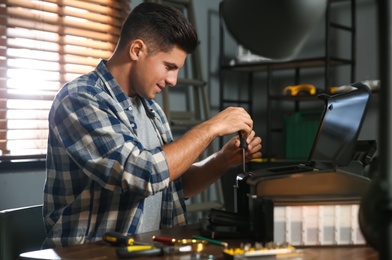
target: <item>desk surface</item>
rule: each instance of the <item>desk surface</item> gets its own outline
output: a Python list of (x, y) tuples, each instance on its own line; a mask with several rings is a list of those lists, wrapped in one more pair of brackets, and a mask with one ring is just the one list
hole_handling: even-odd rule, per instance
[[(115, 247), (110, 246), (103, 242), (99, 242), (97, 243), (50, 249), (28, 252), (21, 254), (21, 259), (50, 259), (54, 260), (61, 259), (117, 259)], [(362, 260), (379, 260), (378, 253), (370, 247), (362, 246), (349, 247), (347, 246), (341, 246), (337, 247), (321, 247), (301, 248), (303, 253), (302, 260), (345, 260), (349, 259)], [(152, 243), (152, 235), (158, 235), (176, 238), (185, 238), (200, 234), (199, 229), (199, 225), (190, 225), (151, 232), (135, 235), (135, 240), (142, 242)], [(215, 255), (215, 259), (223, 259), (223, 247), (211, 244), (206, 246), (202, 253)], [(229, 243), (229, 247), (236, 247), (245, 240), (231, 239), (225, 239), (224, 241)], [(174, 257), (172, 256), (166, 258), (175, 259), (179, 259), (184, 260), (183, 256)], [(150, 260), (155, 258), (161, 260), (165, 257), (149, 257)]]

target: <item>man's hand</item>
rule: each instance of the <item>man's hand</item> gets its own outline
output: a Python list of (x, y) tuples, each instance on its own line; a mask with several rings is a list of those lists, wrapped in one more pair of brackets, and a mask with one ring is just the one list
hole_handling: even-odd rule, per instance
[(216, 136), (223, 136), (231, 134), (239, 131), (243, 131), (247, 137), (251, 133), (253, 126), (253, 121), (249, 115), (244, 108), (240, 107), (228, 107), (204, 123), (213, 125), (213, 128), (216, 132)]
[[(210, 119), (194, 127), (186, 133), (180, 138), (170, 143), (163, 146), (170, 173), (170, 179), (173, 180), (182, 175), (197, 159), (200, 155), (216, 137), (232, 134), (241, 131), (248, 144), (247, 153), (247, 157), (257, 157), (257, 149), (261, 150), (260, 139), (255, 140), (254, 133), (252, 133), (253, 121), (244, 108), (238, 107), (229, 107), (219, 113)], [(217, 154), (219, 163), (219, 168), (214, 164), (212, 168), (219, 170), (216, 176), (210, 176), (215, 180), (219, 174), (223, 174), (229, 168), (238, 164), (234, 153), (240, 152), (238, 135), (235, 140), (231, 140), (228, 145)]]
[[(192, 165), (182, 177), (184, 194), (185, 198), (190, 198), (198, 194), (227, 172), (231, 168), (242, 164), (242, 150), (240, 147), (239, 135), (236, 135), (223, 146), (221, 150), (205, 159)], [(255, 136), (255, 132), (252, 130), (250, 134), (246, 138), (248, 145), (246, 149), (246, 161), (262, 157), (260, 151), (262, 147), (261, 142), (262, 141), (260, 137)]]
[[(231, 167), (237, 166), (242, 164), (242, 150), (240, 147), (240, 141), (238, 136), (235, 136), (229, 140), (222, 148), (219, 152), (219, 156), (224, 157), (227, 163)], [(260, 158), (262, 155), (261, 151), (262, 145), (261, 143), (262, 141), (261, 137), (255, 136), (255, 133), (252, 129), (251, 134), (247, 136), (246, 141), (248, 145), (246, 149), (246, 160), (249, 161), (253, 159)]]

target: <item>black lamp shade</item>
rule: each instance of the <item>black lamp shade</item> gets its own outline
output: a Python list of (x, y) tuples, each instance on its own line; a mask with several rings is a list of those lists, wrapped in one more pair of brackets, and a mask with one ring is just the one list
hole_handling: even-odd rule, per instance
[(324, 15), (327, 3), (327, 0), (223, 0), (221, 7), (222, 16), (225, 22), (227, 29), (238, 42), (253, 53), (263, 57), (275, 60), (289, 60), (295, 57), (303, 46), (312, 31)]

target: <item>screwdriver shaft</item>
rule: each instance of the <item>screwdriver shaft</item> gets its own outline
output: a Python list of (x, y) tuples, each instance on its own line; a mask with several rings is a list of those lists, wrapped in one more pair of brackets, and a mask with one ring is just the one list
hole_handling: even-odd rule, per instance
[(243, 158), (243, 173), (247, 172), (246, 171), (246, 166), (245, 153), (245, 149), (243, 148), (242, 150), (243, 156), (242, 160)]
[(242, 155), (243, 159), (242, 157), (243, 163), (243, 171), (245, 174), (246, 170), (246, 161), (245, 152), (246, 154), (245, 149), (247, 148), (247, 144), (245, 139), (242, 136), (241, 131), (238, 131), (238, 133), (240, 141), (240, 148), (242, 148)]

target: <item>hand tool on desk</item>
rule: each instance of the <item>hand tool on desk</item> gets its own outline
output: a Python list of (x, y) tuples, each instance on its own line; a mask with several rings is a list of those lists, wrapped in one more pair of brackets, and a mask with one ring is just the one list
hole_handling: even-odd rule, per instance
[(228, 243), (213, 239), (200, 236), (195, 235), (193, 236), (192, 237), (192, 238), (206, 241), (209, 243), (225, 247), (226, 248), (228, 247)]
[(106, 232), (102, 237), (103, 241), (104, 241), (114, 246), (123, 246), (142, 245), (148, 245), (148, 244), (140, 242), (136, 242), (133, 238), (129, 236), (125, 236), (117, 232)]
[(176, 246), (160, 247), (156, 247), (151, 249), (145, 250), (139, 250), (135, 251), (133, 250), (129, 247), (121, 247), (116, 249), (116, 253), (119, 258), (135, 258), (149, 256), (158, 256), (169, 255), (173, 255), (192, 252), (192, 246), (190, 245), (187, 245), (183, 246)]
[(167, 237), (161, 236), (153, 236), (152, 238), (154, 241), (171, 244), (175, 245), (179, 245), (198, 244), (208, 244), (208, 242), (207, 241), (191, 238), (193, 239), (179, 239)]
[(239, 138), (240, 142), (240, 148), (242, 149), (243, 163), (243, 171), (245, 174), (246, 170), (246, 160), (245, 153), (246, 153), (245, 149), (246, 149), (248, 145), (246, 141), (243, 137), (241, 133), (241, 131), (238, 131)]
[(225, 248), (223, 251), (226, 260), (227, 259), (271, 259), (302, 259), (303, 254), (301, 250), (297, 250), (292, 246), (287, 243), (282, 243), (280, 246), (272, 242), (267, 243), (267, 244), (264, 248), (261, 243), (256, 242), (253, 247), (250, 243), (242, 244), (241, 247), (233, 248)]

